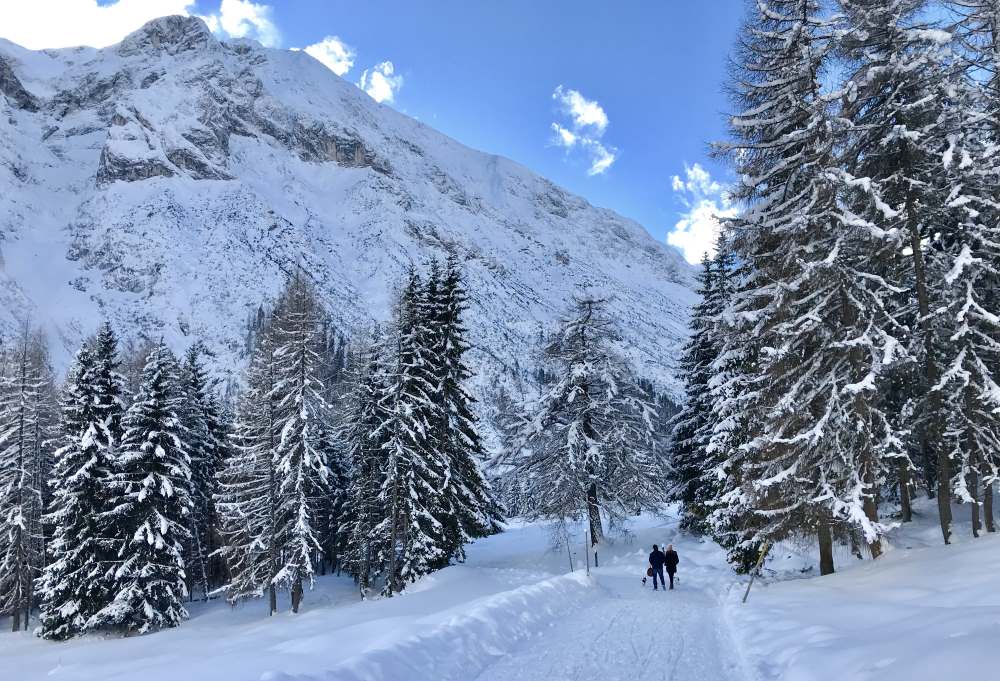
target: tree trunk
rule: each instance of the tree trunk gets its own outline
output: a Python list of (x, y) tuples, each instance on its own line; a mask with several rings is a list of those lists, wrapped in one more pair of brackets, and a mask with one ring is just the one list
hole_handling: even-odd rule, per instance
[[(269, 571), (269, 599), (270, 615), (276, 614), (277, 608), (276, 589), (274, 583), (274, 579), (278, 572), (277, 527), (277, 484), (273, 459), (269, 457), (268, 468), (269, 522), (268, 530), (270, 534), (268, 551)], [(274, 431), (274, 409), (273, 398), (270, 399), (268, 415), (269, 451), (274, 451), (275, 444)], [(273, 374), (270, 383), (274, 385)], [(273, 358), (271, 365), (273, 368)]]
[(819, 523), (817, 532), (818, 536), (820, 559), (820, 575), (834, 574), (833, 545), (831, 529), (828, 521), (824, 520)]
[(293, 613), (298, 613), (303, 593), (303, 588), (301, 576), (297, 576), (292, 586), (291, 595), (291, 608)]
[(924, 365), (927, 413), (927, 424), (921, 431), (921, 447), (927, 461), (935, 460), (937, 472), (937, 497), (940, 522), (944, 543), (950, 545), (951, 525), (950, 462), (946, 448), (941, 446), (939, 420), (941, 410), (939, 393), (931, 389), (937, 383), (938, 371), (933, 343), (933, 332), (930, 316), (930, 304), (919, 228), (914, 214), (913, 197), (908, 193), (906, 204), (907, 218), (914, 273), (914, 279), (925, 357)]
[[(210, 586), (209, 588), (208, 570), (204, 552), (201, 544), (200, 533), (196, 522), (191, 530), (195, 553), (195, 557), (200, 574), (201, 586), (203, 593), (203, 601), (208, 601)], [(193, 594), (188, 595), (193, 598)]]
[[(980, 521), (979, 487), (980, 483), (978, 472), (979, 458), (975, 433), (971, 423), (967, 423), (965, 438), (969, 461), (969, 467), (966, 479), (967, 488), (971, 497), (971, 526), (973, 537), (978, 538), (980, 533)], [(975, 413), (972, 391), (966, 387), (965, 394), (965, 406), (968, 419)]]
[(907, 464), (903, 463), (899, 468), (899, 489), (901, 509), (901, 521), (907, 523), (912, 521), (912, 507), (909, 484), (910, 478)]
[(389, 569), (389, 596), (402, 590), (402, 585), (399, 576), (399, 567), (398, 563), (399, 547), (404, 544), (400, 518), (401, 510), (398, 474), (393, 482), (393, 491), (391, 512), (392, 516), (391, 539), (391, 549)]
[(980, 508), (978, 486), (979, 488), (979, 479), (977, 470), (974, 461), (968, 476), (968, 480), (967, 485), (972, 498), (970, 503), (971, 511), (972, 536), (978, 538), (980, 533)]
[[(992, 533), (996, 531), (994, 523), (993, 510), (993, 500), (994, 496), (993, 489), (993, 482), (991, 481), (984, 486), (983, 511), (985, 524), (985, 528), (988, 533)], [(984, 478), (989, 479), (984, 474)]]
[(851, 531), (849, 534), (850, 539), (851, 553), (859, 560), (864, 560), (864, 555), (861, 549), (861, 543), (859, 539), (857, 531)]
[[(867, 498), (864, 503), (864, 511), (869, 520), (878, 523), (878, 514), (876, 502), (873, 498)], [(869, 550), (873, 559), (877, 559), (882, 553), (881, 540), (878, 538), (868, 544)]]
[(600, 542), (603, 537), (603, 532), (598, 503), (598, 492), (596, 483), (592, 483), (588, 491), (588, 496), (587, 500), (590, 532), (591, 534), (591, 546), (595, 546)]
[(946, 545), (950, 544), (952, 516), (951, 510), (950, 465), (945, 448), (939, 446), (938, 459), (938, 471), (937, 480), (938, 494), (937, 498), (940, 521), (944, 541)]
[[(877, 495), (877, 489), (874, 479), (874, 473), (871, 469), (871, 465), (866, 465), (865, 478), (866, 486), (869, 493), (863, 504), (863, 509), (866, 516), (871, 522), (876, 523), (879, 521), (876, 495)], [(877, 537), (872, 541), (868, 545), (872, 559), (877, 559), (882, 553), (881, 540)]]

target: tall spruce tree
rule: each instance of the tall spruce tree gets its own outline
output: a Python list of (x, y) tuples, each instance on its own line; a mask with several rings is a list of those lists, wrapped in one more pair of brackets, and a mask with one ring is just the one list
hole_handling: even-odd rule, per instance
[(942, 330), (939, 313), (945, 306), (941, 281), (949, 268), (942, 244), (951, 240), (959, 218), (950, 198), (954, 187), (942, 161), (949, 144), (948, 109), (957, 88), (961, 89), (958, 65), (951, 50), (950, 35), (930, 22), (925, 0), (839, 0), (843, 23), (837, 44), (848, 74), (840, 118), (850, 122), (850, 133), (843, 146), (844, 172), (851, 191), (845, 198), (853, 222), (867, 227), (874, 236), (899, 238), (896, 256), (882, 253), (883, 278), (910, 293), (893, 314), (900, 324), (914, 329), (907, 346), (921, 368), (914, 390), (921, 464), (929, 490), (936, 493), (943, 538), (949, 544), (951, 532), (951, 462), (944, 435), (948, 413), (940, 390)]
[(207, 599), (211, 588), (211, 556), (215, 549), (213, 531), (216, 524), (214, 499), (216, 492), (216, 481), (221, 462), (226, 433), (212, 382), (204, 365), (204, 358), (209, 352), (202, 342), (198, 341), (189, 348), (180, 369), (180, 382), (184, 400), (178, 405), (178, 416), (186, 432), (184, 440), (191, 462), (191, 512), (189, 516), (189, 536), (185, 544), (185, 560), (188, 591), (193, 595), (195, 584), (201, 591), (203, 599)]
[(226, 543), (223, 553), (231, 578), (227, 588), (231, 602), (268, 593), (271, 613), (276, 612), (278, 588), (290, 590), (292, 612), (299, 611), (306, 583), (311, 583), (323, 551), (323, 510), (329, 494), (329, 459), (336, 454), (330, 410), (323, 397), (322, 364), (319, 353), (322, 312), (313, 288), (299, 273), (292, 277), (254, 343), (254, 350), (237, 413), (232, 447), (219, 478), (217, 506)]
[(954, 183), (962, 187), (960, 200), (965, 199), (957, 237), (949, 246), (952, 267), (944, 280), (951, 304), (946, 332), (954, 344), (944, 371), (944, 398), (948, 403), (951, 416), (949, 431), (953, 456), (959, 456), (955, 477), (960, 498), (973, 502), (974, 534), (978, 529), (979, 518), (978, 497), (982, 491), (982, 514), (987, 532), (995, 532), (993, 505), (999, 458), (991, 442), (996, 438), (995, 419), (997, 392), (989, 387), (996, 384), (997, 320), (1000, 315), (1000, 288), (995, 267), (997, 236), (994, 228), (1000, 221), (1000, 80), (1000, 4), (994, 0), (951, 0), (950, 5), (958, 10), (960, 19), (956, 28), (962, 44), (960, 52), (965, 67), (967, 91), (952, 103), (957, 110), (948, 129), (952, 144), (946, 157)]
[(411, 270), (398, 303), (395, 337), (395, 355), (386, 374), (383, 400), (390, 417), (379, 429), (377, 436), (383, 440), (383, 474), (378, 503), (385, 513), (373, 533), (388, 537), (389, 541), (381, 545), (377, 560), (385, 569), (384, 594), (399, 593), (407, 584), (447, 563), (448, 557), (445, 529), (440, 521), (443, 504), (441, 492), (444, 486), (447, 463), (436, 447), (434, 426), (440, 417), (434, 372), (433, 348), (427, 345), (432, 335), (426, 326), (431, 321), (422, 314), (422, 285), (416, 272)]
[(274, 316), (275, 380), (272, 391), (275, 407), (275, 426), (278, 438), (273, 451), (277, 484), (277, 533), (282, 564), (272, 580), (290, 590), (292, 612), (298, 612), (306, 583), (312, 584), (318, 554), (322, 554), (321, 538), (324, 530), (317, 522), (322, 516), (320, 508), (329, 491), (330, 474), (329, 461), (336, 453), (332, 446), (330, 409), (323, 396), (325, 390), (320, 375), (322, 366), (319, 355), (321, 311), (313, 287), (298, 273), (290, 281), (277, 305)]
[(988, 131), (975, 125), (984, 117), (978, 106), (981, 100), (971, 88), (961, 90), (956, 87), (947, 111), (948, 145), (943, 161), (953, 188), (947, 202), (956, 209), (956, 224), (938, 244), (940, 258), (952, 265), (938, 284), (945, 309), (939, 316), (945, 342), (941, 344), (942, 373), (939, 382), (930, 389), (939, 392), (948, 417), (943, 435), (953, 469), (952, 486), (960, 499), (970, 504), (972, 536), (979, 536), (984, 514), (987, 530), (994, 531), (992, 512), (992, 490), (1000, 464), (1000, 383), (997, 368), (1000, 361), (1000, 267), (1000, 205), (995, 201), (1000, 172), (990, 159), (993, 153)]
[(447, 541), (446, 551), (449, 557), (464, 558), (464, 544), (475, 538), (480, 538), (499, 531), (500, 511), (491, 491), (478, 466), (486, 454), (473, 410), (474, 401), (463, 385), (473, 375), (463, 358), (469, 347), (463, 322), (468, 300), (457, 260), (452, 255), (443, 271), (432, 265), (422, 307), (430, 335), (438, 415), (434, 436), (437, 448), (444, 460), (447, 472), (442, 493), (444, 506), (442, 522), (445, 526)]
[(113, 507), (109, 482), (121, 436), (121, 424), (124, 413), (124, 379), (118, 371), (117, 338), (106, 322), (95, 336), (78, 352), (63, 395), (63, 416), (59, 448), (56, 452), (52, 480), (53, 506), (48, 518), (55, 528), (50, 547), (53, 559), (46, 567), (41, 580), (41, 635), (46, 638), (65, 639), (84, 633), (92, 626), (93, 617), (112, 600), (115, 573), (119, 565), (118, 548), (108, 525), (108, 513)]
[(190, 515), (192, 511), (190, 456), (185, 442), (186, 430), (177, 416), (186, 397), (181, 384), (177, 360), (161, 341), (149, 351), (137, 392), (122, 422), (124, 431), (108, 482), (112, 507), (104, 514), (118, 548), (117, 564), (112, 581), (113, 599), (92, 617), (90, 626), (141, 634), (151, 630), (177, 626), (188, 615), (182, 602), (187, 595), (183, 547), (189, 539)]
[(54, 387), (41, 333), (33, 333), (26, 324), (16, 344), (5, 352), (0, 375), (0, 529), (0, 612), (11, 615), (12, 631), (27, 629), (30, 616), (35, 604), (35, 582), (44, 567), (46, 555), (43, 514), (48, 495), (44, 488), (51, 462), (50, 449), (53, 437), (53, 410), (49, 403), (54, 399)]
[(530, 414), (525, 417), (503, 463), (513, 466), (514, 474), (522, 477), (536, 503), (532, 515), (561, 519), (585, 516), (589, 525), (592, 546), (596, 547), (604, 536), (602, 512), (614, 522), (643, 509), (651, 509), (663, 499), (664, 474), (654, 448), (653, 408), (637, 385), (637, 381), (612, 345), (617, 339), (617, 331), (603, 299), (587, 296), (575, 299), (545, 351), (555, 371), (554, 380)]
[(685, 529), (699, 531), (708, 510), (702, 504), (704, 486), (710, 481), (706, 479), (707, 449), (714, 421), (714, 413), (709, 386), (713, 374), (712, 367), (718, 352), (714, 323), (717, 314), (716, 277), (714, 264), (707, 254), (703, 259), (699, 283), (700, 302), (692, 309), (692, 335), (684, 349), (680, 364), (685, 384), (686, 399), (681, 411), (674, 420), (668, 450), (669, 485), (668, 498), (681, 504), (683, 513), (681, 525)]
[(739, 112), (732, 118), (732, 141), (722, 149), (735, 160), (740, 180), (732, 194), (746, 209), (727, 226), (738, 258), (748, 264), (751, 272), (727, 313), (747, 324), (746, 334), (755, 337), (759, 352), (755, 366), (755, 396), (762, 417), (745, 423), (750, 429), (742, 452), (735, 452), (745, 484), (731, 491), (728, 502), (751, 508), (758, 519), (753, 543), (765, 543), (808, 531), (817, 532), (822, 573), (833, 571), (831, 529), (835, 523), (861, 531), (876, 557), (880, 552), (877, 496), (891, 458), (904, 456), (885, 413), (879, 407), (879, 387), (887, 368), (901, 355), (900, 329), (887, 307), (897, 291), (871, 265), (899, 250), (899, 241), (842, 209), (839, 200), (843, 186), (853, 187), (854, 178), (840, 174), (836, 153), (843, 140), (843, 128), (830, 111), (834, 95), (823, 90), (822, 82), (836, 32), (816, 0), (785, 0), (759, 4), (745, 26), (734, 93)]
[(709, 388), (714, 417), (707, 447), (706, 475), (711, 478), (716, 498), (707, 504), (710, 509), (706, 524), (713, 538), (727, 550), (727, 558), (737, 572), (747, 573), (756, 562), (762, 545), (757, 531), (761, 523), (752, 505), (754, 478), (749, 471), (755, 452), (750, 446), (752, 424), (762, 418), (760, 381), (757, 374), (759, 349), (753, 326), (742, 316), (732, 314), (734, 300), (745, 291), (753, 288), (756, 281), (752, 265), (747, 260), (737, 265), (732, 243), (724, 230), (718, 242), (717, 272), (728, 276), (716, 280), (716, 290), (722, 303), (715, 325), (719, 352), (711, 367), (713, 373)]
[(386, 555), (386, 547), (392, 542), (388, 524), (381, 523), (387, 511), (381, 504), (385, 472), (384, 467), (384, 448), (387, 444), (388, 431), (384, 426), (390, 419), (392, 414), (387, 396), (382, 332), (376, 327), (368, 345), (360, 350), (353, 366), (353, 384), (346, 413), (344, 435), (350, 458), (351, 474), (344, 516), (348, 521), (347, 537), (343, 560), (345, 570), (357, 580), (363, 598), (368, 596), (373, 585), (384, 573), (384, 567), (378, 561), (378, 557)]
[(218, 488), (215, 498), (223, 544), (221, 551), (229, 576), (226, 592), (231, 603), (268, 594), (270, 615), (277, 611), (277, 586), (274, 579), (279, 569), (278, 504), (276, 461), (273, 453), (278, 443), (277, 411), (275, 343), (269, 323), (262, 325), (253, 341), (253, 350), (245, 377), (245, 387), (238, 400), (230, 446), (226, 448), (223, 464), (218, 475)]

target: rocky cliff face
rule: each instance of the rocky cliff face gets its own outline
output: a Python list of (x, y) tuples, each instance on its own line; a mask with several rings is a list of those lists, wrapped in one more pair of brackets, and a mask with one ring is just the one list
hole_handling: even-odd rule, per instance
[(262, 300), (275, 294), (288, 270), (301, 266), (327, 294), (333, 318), (348, 332), (388, 316), (393, 287), (412, 262), (456, 252), (465, 264), (473, 301), (471, 326), (476, 342), (476, 359), (487, 376), (524, 369), (524, 355), (574, 292), (585, 286), (609, 294), (625, 328), (625, 346), (639, 370), (677, 394), (674, 368), (692, 300), (693, 271), (676, 252), (652, 239), (639, 225), (572, 195), (511, 161), (472, 150), (376, 102), (304, 53), (265, 49), (252, 42), (219, 42), (197, 18), (168, 17), (153, 21), (112, 48), (32, 52), (0, 40), (0, 327), (9, 331), (26, 318), (49, 329), (62, 362), (102, 316), (109, 318), (127, 335), (167, 339), (180, 348), (196, 333), (215, 347), (224, 366), (237, 366), (247, 318)]

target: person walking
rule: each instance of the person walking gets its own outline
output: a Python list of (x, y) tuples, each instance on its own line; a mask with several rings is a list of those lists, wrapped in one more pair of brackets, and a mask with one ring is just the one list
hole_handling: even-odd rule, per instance
[(652, 552), (649, 555), (649, 563), (652, 573), (654, 587), (654, 591), (658, 590), (657, 585), (657, 577), (659, 581), (659, 584), (666, 588), (663, 570), (665, 559), (664, 553), (660, 551), (658, 545), (654, 544)]
[[(669, 544), (666, 549), (665, 553), (662, 554), (664, 563), (669, 580), (669, 589), (674, 589), (674, 577), (677, 571), (677, 567), (679, 562), (679, 556), (673, 548), (672, 544)], [(661, 584), (663, 579), (661, 574)]]

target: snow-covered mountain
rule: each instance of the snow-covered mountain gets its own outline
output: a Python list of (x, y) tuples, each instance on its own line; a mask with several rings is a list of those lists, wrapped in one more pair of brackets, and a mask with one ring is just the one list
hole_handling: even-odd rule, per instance
[(112, 48), (30, 51), (0, 39), (0, 326), (8, 332), (26, 316), (49, 330), (62, 362), (104, 316), (127, 335), (165, 338), (179, 348), (188, 336), (201, 336), (225, 358), (234, 359), (242, 348), (248, 314), (279, 290), (285, 273), (300, 264), (327, 295), (334, 319), (349, 332), (388, 315), (393, 287), (411, 263), (453, 252), (464, 261), (474, 304), (470, 321), (478, 361), (488, 374), (518, 365), (574, 292), (585, 285), (611, 295), (636, 367), (674, 394), (680, 392), (674, 369), (693, 300), (693, 272), (677, 252), (653, 239), (640, 225), (571, 194), (508, 159), (475, 151), (375, 101), (303, 52), (266, 49), (250, 41), (219, 42), (197, 18), (166, 17), (151, 22)]

